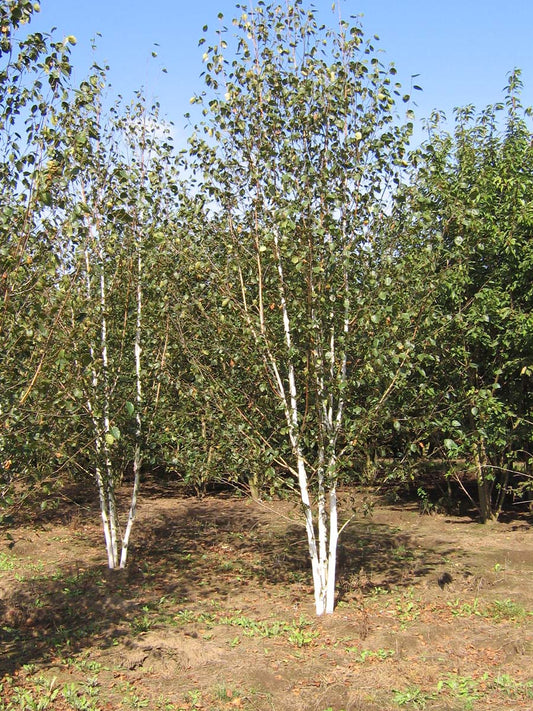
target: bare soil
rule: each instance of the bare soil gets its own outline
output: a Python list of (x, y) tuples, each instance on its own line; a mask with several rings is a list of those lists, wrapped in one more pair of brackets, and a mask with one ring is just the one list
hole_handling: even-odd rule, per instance
[[(420, 514), (415, 504), (385, 505), (368, 493), (345, 497), (345, 516), (349, 516), (354, 503), (357, 513), (342, 535), (337, 611), (322, 619), (315, 618), (305, 536), (297, 506), (285, 501), (260, 502), (224, 495), (187, 499), (175, 485), (145, 485), (126, 571), (108, 571), (95, 495), (75, 491), (56, 512), (12, 524), (0, 538), (0, 709), (208, 709), (245, 709), (261, 711), (392, 711), (398, 709), (513, 711), (533, 709), (533, 530), (531, 519), (518, 517), (488, 527), (465, 517)], [(372, 503), (372, 515), (362, 513)]]

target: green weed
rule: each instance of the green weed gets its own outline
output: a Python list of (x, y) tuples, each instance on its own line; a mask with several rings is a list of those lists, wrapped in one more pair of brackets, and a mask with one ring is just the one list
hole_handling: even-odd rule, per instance
[(96, 677), (88, 680), (85, 684), (80, 684), (71, 683), (65, 684), (62, 690), (62, 694), (66, 702), (76, 711), (99, 711), (98, 701), (96, 697), (99, 695), (99, 685)]
[(453, 615), (461, 617), (477, 616), (491, 619), (496, 622), (509, 621), (516, 622), (520, 622), (529, 614), (525, 608), (520, 604), (509, 599), (503, 600), (496, 600), (483, 606), (480, 602), (478, 598), (474, 598), (473, 603), (460, 603), (458, 599), (448, 604)]
[(518, 622), (524, 619), (528, 613), (522, 605), (509, 599), (504, 600), (496, 600), (489, 604), (486, 613), (487, 616), (498, 622), (507, 621)]
[(410, 589), (397, 598), (395, 604), (396, 617), (400, 621), (402, 630), (410, 623), (415, 621), (420, 615), (420, 610), (418, 605), (418, 601), (414, 599), (414, 594), (413, 589)]
[(503, 693), (507, 696), (514, 699), (533, 699), (533, 680), (525, 682), (517, 681), (507, 674), (500, 674), (493, 680), (492, 684), (495, 689)]
[(225, 685), (221, 685), (215, 690), (215, 694), (218, 699), (226, 703), (231, 702), (240, 697), (242, 693), (237, 690), (229, 688)]
[(187, 692), (185, 696), (187, 702), (194, 708), (198, 708), (201, 703), (201, 699), (202, 695), (200, 690), (195, 689)]
[(369, 650), (369, 649), (360, 650), (356, 647), (350, 647), (346, 648), (347, 652), (355, 654), (355, 662), (364, 663), (367, 661), (378, 660), (382, 661), (390, 658), (395, 655), (395, 651), (390, 649)]
[(154, 620), (150, 617), (149, 612), (149, 606), (142, 606), (143, 614), (136, 617), (130, 622), (130, 626), (134, 634), (138, 634), (149, 631), (153, 624)]
[(290, 643), (295, 645), (299, 648), (309, 645), (318, 637), (319, 633), (315, 630), (311, 630), (301, 626), (296, 626), (288, 633), (288, 640)]
[(121, 684), (120, 686), (123, 697), (121, 702), (123, 706), (134, 709), (140, 709), (149, 707), (150, 702), (148, 699), (140, 697), (136, 692), (133, 684), (126, 681)]
[[(292, 644), (300, 648), (309, 645), (319, 636), (319, 632), (310, 628), (312, 623), (303, 616), (296, 621), (289, 623), (279, 620), (268, 621), (262, 620), (256, 620), (241, 614), (239, 610), (233, 615), (220, 617), (213, 613), (198, 613), (188, 610), (182, 610), (173, 616), (173, 621), (178, 624), (196, 623), (203, 624), (210, 630), (217, 625), (221, 625), (240, 628), (244, 636), (251, 637), (266, 638), (285, 637)], [(239, 638), (235, 637), (231, 643), (235, 647), (239, 642)]]
[(176, 624), (180, 624), (197, 623), (206, 625), (208, 627), (214, 626), (217, 622), (217, 616), (212, 613), (197, 613), (190, 610), (181, 610), (173, 616), (173, 619)]
[(15, 687), (13, 691), (12, 704), (13, 709), (19, 708), (24, 711), (44, 711), (54, 708), (54, 703), (58, 696), (60, 689), (56, 685), (56, 679), (55, 677), (50, 680), (40, 676), (32, 681), (37, 688), (35, 692), (31, 690), (19, 687)]
[(480, 607), (480, 603), (478, 598), (474, 598), (473, 603), (460, 603), (458, 599), (452, 602), (448, 602), (448, 606), (450, 607), (453, 616), (458, 617), (482, 616), (482, 612)]
[(4, 553), (0, 553), (0, 572), (6, 572), (12, 570), (15, 566), (16, 560), (15, 556)]
[(436, 691), (440, 692), (444, 689), (451, 691), (453, 695), (461, 700), (464, 710), (469, 711), (473, 708), (474, 702), (483, 695), (479, 688), (481, 681), (486, 682), (488, 675), (486, 674), (480, 679), (473, 679), (472, 677), (449, 674), (446, 678), (438, 683)]
[(270, 638), (275, 637), (286, 636), (289, 642), (300, 648), (309, 644), (318, 637), (318, 631), (309, 629), (311, 623), (302, 616), (298, 621), (290, 624), (282, 621), (276, 620), (272, 622), (262, 621), (256, 621), (241, 615), (237, 615), (230, 617), (221, 617), (218, 624), (240, 627), (243, 631), (243, 635), (251, 637)]
[(419, 688), (413, 686), (403, 690), (394, 690), (393, 695), (393, 701), (398, 706), (410, 706), (417, 709), (424, 709), (429, 701), (433, 699), (435, 695), (425, 693)]

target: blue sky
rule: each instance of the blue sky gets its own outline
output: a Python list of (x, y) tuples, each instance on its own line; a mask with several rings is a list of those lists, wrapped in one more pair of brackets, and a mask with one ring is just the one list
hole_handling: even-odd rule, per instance
[[(501, 99), (508, 72), (519, 66), (523, 71), (523, 104), (533, 105), (533, 0), (361, 0), (340, 0), (342, 17), (362, 14), (361, 22), (366, 36), (379, 35), (384, 61), (395, 63), (403, 85), (408, 91), (412, 75), (420, 74), (414, 81), (423, 87), (423, 92), (415, 92), (417, 120), (428, 117), (433, 108), (443, 109), (450, 117), (454, 107), (472, 103), (480, 108)], [(107, 61), (111, 67), (110, 78), (114, 91), (128, 97), (142, 85), (150, 97), (157, 97), (166, 116), (174, 122), (178, 136), (184, 124), (183, 114), (189, 110), (189, 98), (204, 87), (201, 80), (203, 48), (197, 47), (204, 23), (214, 28), (218, 25), (217, 14), (222, 11), (231, 28), (231, 18), (238, 14), (233, 0), (77, 0), (41, 0), (41, 11), (33, 24), (34, 29), (47, 30), (56, 25), (59, 36), (74, 34), (79, 42), (72, 53), (78, 79), (82, 78), (94, 58), (100, 63)], [(313, 4), (325, 22), (334, 22), (335, 16), (331, 12), (332, 0), (316, 0)], [(90, 40), (100, 33), (96, 55), (92, 54)], [(154, 60), (151, 56), (152, 49), (157, 49), (158, 57)], [(160, 72), (164, 66), (168, 73)]]

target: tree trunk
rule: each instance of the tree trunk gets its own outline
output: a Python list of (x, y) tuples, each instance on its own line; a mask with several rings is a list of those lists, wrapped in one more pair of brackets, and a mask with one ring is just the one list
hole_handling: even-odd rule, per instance
[(136, 296), (136, 324), (134, 346), (134, 353), (136, 380), (136, 409), (135, 414), (136, 422), (134, 459), (133, 463), (134, 479), (131, 500), (126, 528), (122, 541), (122, 547), (120, 563), (120, 568), (126, 567), (130, 535), (136, 515), (137, 501), (142, 463), (141, 437), (142, 433), (142, 420), (141, 411), (143, 403), (142, 398), (141, 357), (142, 311), (142, 258), (139, 244), (137, 246), (137, 273)]
[(475, 447), (474, 452), (474, 461), (476, 469), (476, 474), (478, 493), (478, 506), (481, 523), (486, 523), (497, 519), (497, 513), (494, 512), (492, 504), (492, 493), (494, 482), (492, 479), (488, 479), (485, 473), (486, 457), (483, 443), (479, 442)]

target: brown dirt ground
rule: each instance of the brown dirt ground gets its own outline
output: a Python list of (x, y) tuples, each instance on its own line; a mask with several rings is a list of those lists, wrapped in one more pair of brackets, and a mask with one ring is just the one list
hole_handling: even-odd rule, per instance
[(389, 506), (376, 501), (370, 517), (361, 513), (372, 494), (345, 497), (345, 512), (353, 506), (360, 510), (344, 532), (341, 546), (337, 610), (325, 619), (315, 618), (305, 538), (297, 507), (285, 501), (261, 502), (219, 494), (201, 499), (184, 497), (177, 487), (146, 485), (140, 505), (127, 570), (108, 572), (95, 497), (75, 493), (58, 510), (0, 531), (0, 709), (157, 709), (166, 710), (239, 708), (260, 711), (367, 711), (426, 708), (432, 711), (530, 711), (533, 707), (533, 528), (529, 517), (483, 527), (468, 518), (439, 515), (421, 516), (414, 505)]

